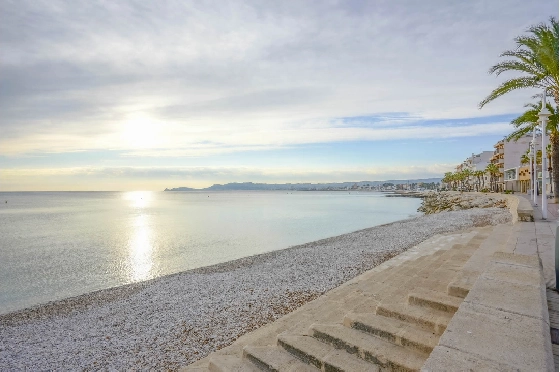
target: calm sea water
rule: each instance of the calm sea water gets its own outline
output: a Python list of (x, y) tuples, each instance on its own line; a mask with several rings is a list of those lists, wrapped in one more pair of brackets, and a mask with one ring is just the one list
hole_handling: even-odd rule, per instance
[(169, 274), (296, 245), (410, 217), (416, 213), (421, 200), (413, 198), (386, 198), (382, 193), (370, 192), (277, 192), (20, 192), (0, 193), (0, 314), (37, 304)]

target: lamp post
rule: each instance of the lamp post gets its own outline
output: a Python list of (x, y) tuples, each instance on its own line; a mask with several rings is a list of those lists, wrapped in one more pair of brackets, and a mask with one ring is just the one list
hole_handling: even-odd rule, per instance
[(532, 193), (531, 197), (533, 202), (533, 205), (536, 206), (536, 194), (535, 183), (536, 185), (535, 178), (535, 170), (536, 166), (534, 163), (534, 148), (536, 133), (536, 127), (539, 123), (536, 123), (532, 131), (533, 136), (532, 140), (530, 144), (530, 148), (531, 168), (531, 181)]
[(541, 161), (542, 169), (542, 218), (547, 220), (547, 205), (546, 176), (547, 170), (546, 161), (547, 163), (546, 149), (546, 145), (547, 140), (546, 133), (548, 118), (551, 114), (546, 106), (546, 89), (543, 89), (542, 104), (541, 110), (538, 114), (540, 120), (542, 124), (542, 163)]
[(537, 206), (537, 183), (535, 155), (535, 129), (533, 129), (533, 141), (531, 141), (530, 146), (530, 152), (529, 152), (531, 171), (531, 189), (532, 187), (531, 199), (534, 206)]

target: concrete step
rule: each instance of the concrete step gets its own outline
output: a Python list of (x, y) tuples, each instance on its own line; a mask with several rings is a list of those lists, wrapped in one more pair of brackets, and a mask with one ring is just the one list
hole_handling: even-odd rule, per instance
[(359, 372), (379, 372), (379, 367), (348, 353), (344, 350), (337, 349), (310, 336), (298, 335), (283, 333), (278, 336), (278, 345), (299, 359), (324, 371)]
[(289, 372), (304, 371), (306, 372), (317, 371), (317, 368), (303, 362), (279, 347), (275, 346), (254, 346), (248, 345), (243, 348), (243, 355), (244, 359), (250, 362), (261, 370), (268, 371)]
[(451, 296), (445, 293), (423, 288), (417, 288), (410, 293), (408, 297), (408, 303), (411, 305), (415, 305), (454, 314), (458, 309), (463, 300), (462, 298)]
[(395, 319), (369, 313), (348, 313), (344, 319), (344, 325), (376, 336), (392, 343), (398, 345), (423, 353), (429, 354), (437, 344), (439, 339), (439, 335), (413, 326), (412, 324)]
[(395, 268), (384, 277), (376, 281), (376, 283), (385, 285), (402, 287), (402, 285), (410, 281), (416, 282), (417, 278), (426, 279), (430, 278), (431, 274), (438, 270), (443, 270), (446, 262), (442, 263), (440, 261), (436, 260), (423, 267), (403, 267)]
[(413, 306), (401, 303), (382, 303), (376, 307), (376, 314), (387, 317), (396, 319), (413, 324), (417, 325), (428, 331), (434, 332), (437, 335), (441, 335), (445, 330), (453, 315), (447, 312), (427, 308), (418, 306)]
[(435, 271), (440, 270), (452, 270), (456, 271), (461, 269), (464, 261), (459, 262), (456, 258), (461, 252), (446, 251), (445, 254), (433, 259), (429, 264), (425, 266), (419, 271), (414, 275), (422, 278), (429, 278)]
[(231, 355), (217, 355), (211, 357), (209, 361), (208, 368), (208, 372), (261, 372), (261, 369), (257, 368), (254, 364), (237, 356)]
[(379, 278), (378, 282), (383, 283), (393, 283), (395, 277), (405, 275), (403, 276), (411, 277), (419, 272), (432, 263), (432, 260), (427, 256), (422, 257), (416, 260), (424, 259), (421, 264), (414, 261), (409, 262), (405, 262), (398, 266), (389, 269)]
[(315, 324), (311, 326), (311, 331), (316, 339), (334, 346), (334, 347), (346, 350), (349, 353), (354, 354), (367, 361), (379, 365), (383, 371), (419, 371), (428, 356), (422, 353), (418, 353), (400, 346), (393, 344), (382, 339), (351, 328), (345, 327), (339, 324), (331, 325)]
[(468, 294), (480, 274), (479, 272), (466, 271), (462, 271), (457, 273), (456, 277), (449, 283), (447, 287), (447, 291), (448, 295), (461, 298), (465, 298)]

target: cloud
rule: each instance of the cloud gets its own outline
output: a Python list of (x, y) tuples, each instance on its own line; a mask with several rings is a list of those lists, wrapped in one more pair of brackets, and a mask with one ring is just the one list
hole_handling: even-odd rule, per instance
[(510, 129), (505, 122), (469, 123), (460, 126), (451, 120), (519, 112), (532, 92), (518, 93), (478, 111), (477, 103), (500, 82), (486, 74), (487, 68), (498, 61), (497, 54), (513, 45), (513, 37), (558, 11), (557, 3), (544, 2), (538, 6), (519, 0), (496, 3), (485, 1), (454, 2), (434, 1), (413, 4), (403, 1), (266, 2), (234, 1), (218, 6), (196, 1), (146, 3), (133, 1), (96, 3), (84, 0), (70, 1), (2, 1), (0, 15), (0, 148), (3, 155), (101, 150), (120, 150), (127, 156), (200, 156), (338, 141), (465, 137), (486, 134), (506, 134)]

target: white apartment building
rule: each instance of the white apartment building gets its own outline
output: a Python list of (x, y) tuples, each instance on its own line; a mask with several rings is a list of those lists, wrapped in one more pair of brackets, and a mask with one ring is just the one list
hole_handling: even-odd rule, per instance
[[(507, 141), (503, 140), (498, 142), (495, 146), (494, 156), (491, 159), (492, 162), (498, 165), (501, 175), (497, 183), (499, 191), (507, 190), (511, 190), (519, 192), (526, 192), (528, 184), (528, 178), (527, 173), (530, 172), (529, 164), (521, 165), (521, 158), (528, 150), (533, 139), (532, 134), (528, 134), (516, 141)], [(541, 150), (541, 135), (536, 135), (535, 140), (536, 150)]]

